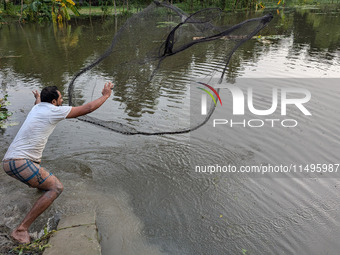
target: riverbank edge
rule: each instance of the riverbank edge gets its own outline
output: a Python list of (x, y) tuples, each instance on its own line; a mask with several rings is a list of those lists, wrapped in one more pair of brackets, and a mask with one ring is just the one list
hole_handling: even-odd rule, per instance
[(77, 215), (70, 216), (66, 216), (61, 219), (58, 225), (57, 230), (50, 238), (49, 243), (49, 247), (45, 249), (43, 255), (61, 255), (59, 254), (68, 255), (80, 254), (87, 255), (100, 255), (101, 253), (100, 239), (99, 238), (98, 231), (96, 223), (96, 216), (95, 212), (90, 212)]
[[(142, 10), (145, 6), (136, 8), (132, 8), (129, 10), (125, 10), (120, 6), (115, 14), (114, 7), (110, 6), (108, 11), (104, 11), (98, 6), (93, 6), (90, 12), (90, 7), (86, 6), (79, 9), (80, 16), (76, 16), (71, 11), (69, 14), (72, 21), (79, 19), (84, 20), (89, 20), (99, 18), (105, 19), (115, 17), (125, 16), (128, 15), (132, 15)], [(301, 5), (303, 4), (280, 5), (271, 3), (267, 3), (264, 8), (249, 9), (245, 8), (228, 8), (224, 9), (225, 12), (236, 13), (240, 12), (242, 13), (257, 12), (270, 11), (274, 11), (287, 9), (294, 9), (298, 8), (307, 9), (332, 8), (340, 8), (340, 4), (339, 0), (335, 3), (331, 1), (330, 2), (309, 4), (308, 3)], [(5, 25), (13, 23), (19, 22), (20, 16), (19, 12), (11, 15), (6, 13), (0, 8), (0, 25)], [(182, 5), (177, 4), (173, 5), (180, 8), (184, 11), (190, 13), (197, 11), (204, 8), (200, 8), (191, 9), (187, 7), (184, 9)], [(52, 21), (44, 21), (41, 23), (52, 23)], [(40, 23), (38, 22), (26, 22), (29, 23)], [(69, 20), (65, 23), (71, 22)], [(18, 6), (15, 7), (19, 8)]]

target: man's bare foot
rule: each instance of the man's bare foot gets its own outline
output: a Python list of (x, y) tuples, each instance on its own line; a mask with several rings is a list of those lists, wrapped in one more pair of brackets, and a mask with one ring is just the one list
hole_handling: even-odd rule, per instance
[(11, 236), (14, 240), (19, 242), (20, 243), (25, 244), (30, 243), (30, 237), (28, 232), (27, 229), (25, 229), (18, 227), (11, 233)]

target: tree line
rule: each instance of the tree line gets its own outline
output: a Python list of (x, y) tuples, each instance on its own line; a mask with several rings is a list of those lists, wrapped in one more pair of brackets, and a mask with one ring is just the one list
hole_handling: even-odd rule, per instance
[[(14, 17), (19, 16), (19, 22), (35, 22), (52, 21), (55, 23), (63, 24), (66, 20), (70, 20), (70, 14), (80, 15), (79, 9), (84, 8), (90, 8), (89, 15), (91, 15), (91, 7), (99, 7), (104, 15), (108, 14), (108, 10), (114, 10), (114, 15), (122, 13), (135, 12), (140, 10), (154, 1), (152, 0), (0, 0), (0, 23), (2, 19), (1, 15), (6, 14)], [(262, 0), (169, 0), (170, 3), (175, 5), (187, 12), (192, 12), (203, 8), (214, 7), (218, 7), (224, 10), (247, 9), (263, 8)]]

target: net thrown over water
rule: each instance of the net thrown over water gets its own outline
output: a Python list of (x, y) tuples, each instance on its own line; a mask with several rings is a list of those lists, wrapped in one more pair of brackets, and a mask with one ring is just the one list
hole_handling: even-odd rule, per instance
[[(272, 18), (271, 14), (247, 20), (235, 25), (224, 24), (224, 12), (217, 8), (203, 9), (189, 16), (178, 8), (165, 2), (154, 2), (142, 11), (130, 17), (122, 26), (114, 37), (110, 46), (105, 53), (92, 63), (77, 73), (69, 84), (69, 105), (76, 105), (74, 93), (78, 78), (83, 74), (99, 64), (112, 79), (116, 88), (123, 85), (125, 93), (117, 94), (122, 102), (126, 103), (125, 111), (128, 115), (143, 107), (136, 102), (147, 93), (156, 93), (160, 88), (178, 86), (188, 87), (195, 78), (204, 75), (207, 79), (216, 78), (222, 82), (231, 57), (238, 47), (258, 33)], [(207, 115), (183, 127), (179, 127), (172, 130), (162, 130), (152, 131), (139, 125), (137, 128), (110, 120), (105, 120), (88, 115), (79, 117), (80, 120), (88, 122), (122, 134), (133, 135), (137, 134), (148, 135), (176, 134), (189, 132), (198, 128), (206, 123), (215, 109), (215, 105), (211, 104)], [(187, 67), (193, 64), (195, 58), (209, 63), (209, 70), (205, 70), (203, 75), (200, 71), (188, 71)], [(206, 52), (211, 47), (215, 49), (212, 56), (207, 57)], [(148, 91), (148, 87), (153, 89)]]

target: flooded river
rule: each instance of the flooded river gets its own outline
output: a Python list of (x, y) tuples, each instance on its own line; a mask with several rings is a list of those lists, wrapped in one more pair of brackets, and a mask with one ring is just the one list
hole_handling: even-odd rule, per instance
[[(274, 18), (258, 37), (249, 40), (235, 53), (227, 70), (225, 81), (245, 91), (248, 87), (259, 88), (253, 97), (255, 108), (270, 109), (273, 88), (277, 88), (280, 101), (283, 88), (297, 87), (311, 93), (311, 99), (304, 106), (313, 115), (307, 116), (297, 107), (287, 107), (287, 115), (283, 116), (279, 111), (268, 117), (258, 117), (247, 110), (241, 120), (217, 107), (211, 119), (201, 129), (185, 134), (156, 136), (124, 135), (78, 120), (67, 120), (60, 123), (51, 136), (44, 151), (42, 165), (58, 177), (64, 185), (64, 192), (53, 204), (31, 227), (31, 232), (39, 233), (47, 223), (52, 225), (65, 215), (72, 215), (95, 210), (103, 255), (160, 254), (222, 254), (338, 254), (340, 229), (339, 201), (340, 175), (339, 158), (340, 148), (338, 126), (340, 119), (339, 87), (340, 45), (340, 9), (333, 8), (309, 8), (272, 10)], [(13, 24), (0, 26), (0, 95), (8, 94), (11, 105), (7, 108), (13, 113), (8, 122), (8, 127), (0, 130), (0, 155), (1, 159), (35, 101), (31, 90), (54, 84), (64, 93), (64, 102), (68, 99), (67, 88), (74, 74), (101, 55), (109, 46), (114, 35), (125, 20), (112, 18), (106, 20), (78, 21), (63, 29), (57, 29), (50, 25)], [(88, 102), (100, 95), (103, 82), (113, 79), (116, 84), (111, 101), (92, 115), (103, 120), (109, 119), (139, 130), (159, 131), (187, 127), (193, 114), (190, 100), (198, 91), (179, 82), (177, 86), (137, 88), (129, 86), (120, 86), (118, 77), (108, 71), (110, 66), (103, 63), (80, 77), (75, 86), (76, 104)], [(16, 226), (40, 194), (6, 175), (0, 170), (0, 225), (2, 233), (7, 233)], [(225, 172), (215, 174), (197, 173), (194, 162), (201, 166), (205, 164), (233, 166), (239, 170), (241, 166), (285, 166), (303, 170), (292, 173), (276, 174)], [(192, 63), (185, 71), (173, 73), (174, 79), (185, 81), (187, 72), (197, 73), (203, 77), (210, 66), (201, 64), (198, 56), (191, 56)], [(267, 119), (284, 119), (297, 120), (297, 127), (269, 126), (251, 128)], [(230, 22), (237, 23), (249, 18), (263, 16), (266, 13), (242, 14), (230, 14)], [(213, 119), (227, 119), (229, 124), (212, 128)], [(232, 103), (224, 90), (220, 95), (225, 106)], [(247, 124), (230, 127), (231, 118), (238, 122), (245, 120)], [(213, 57), (215, 52), (208, 47), (203, 51), (206, 57)], [(320, 171), (316, 171), (316, 164), (320, 164)], [(300, 93), (297, 97), (306, 96)]]

